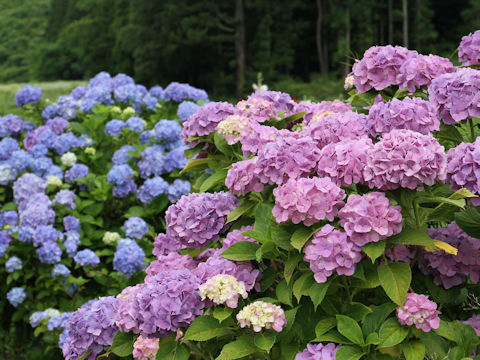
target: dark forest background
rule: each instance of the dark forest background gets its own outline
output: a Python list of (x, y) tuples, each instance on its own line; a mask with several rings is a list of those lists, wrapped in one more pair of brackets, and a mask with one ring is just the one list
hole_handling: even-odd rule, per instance
[(425, 54), (432, 53), (456, 59), (455, 51), (462, 36), (480, 28), (480, 0), (196, 0), (0, 0), (0, 82), (16, 82), (85, 79), (104, 69), (112, 73), (125, 72), (144, 85), (165, 85), (171, 81), (187, 82), (206, 89), (209, 93), (237, 96), (250, 92), (252, 82), (256, 81), (257, 73), (261, 72), (267, 84), (287, 80), (305, 82), (315, 79), (340, 79), (349, 72), (354, 58), (359, 58), (369, 46), (390, 44), (407, 46)]

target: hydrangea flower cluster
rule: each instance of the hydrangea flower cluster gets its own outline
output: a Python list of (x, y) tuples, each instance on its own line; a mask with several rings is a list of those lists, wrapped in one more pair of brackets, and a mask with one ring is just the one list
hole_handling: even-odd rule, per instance
[(141, 218), (137, 217), (130, 217), (124, 224), (124, 230), (126, 235), (133, 238), (140, 239), (148, 232), (149, 228), (148, 224)]
[(34, 104), (36, 104), (43, 96), (42, 90), (40, 88), (29, 85), (25, 85), (22, 89), (17, 92), (15, 96), (15, 101), (18, 107), (22, 107), (24, 105), (29, 103)]
[(125, 238), (119, 240), (117, 246), (113, 261), (113, 269), (119, 271), (129, 276), (135, 273), (135, 272), (144, 268), (144, 262), (145, 254), (141, 247), (132, 239)]
[(316, 344), (307, 344), (307, 348), (303, 351), (298, 353), (295, 358), (295, 360), (335, 360), (336, 353), (340, 347), (333, 343), (329, 343), (325, 345), (321, 343)]
[(346, 103), (339, 100), (334, 100), (332, 101), (322, 101), (318, 103), (303, 101), (297, 104), (296, 107), (295, 112), (300, 113), (305, 111), (302, 124), (307, 127), (310, 122), (315, 116), (315, 121), (318, 121), (327, 116), (336, 113), (345, 113), (353, 110), (352, 106)]
[(367, 165), (364, 172), (364, 178), (371, 188), (375, 187), (382, 190), (392, 190), (400, 187), (412, 189), (416, 189), (421, 183), (431, 186), (438, 181), (444, 181), (446, 177), (447, 158), (444, 149), (432, 135), (425, 135), (409, 130), (393, 130), (383, 136), (370, 150), (367, 157)]
[(15, 287), (13, 288), (7, 292), (7, 299), (12, 306), (17, 307), (24, 302), (27, 296), (25, 289), (22, 287)]
[(358, 246), (362, 246), (370, 242), (377, 242), (400, 232), (402, 228), (402, 222), (401, 207), (392, 205), (384, 193), (378, 192), (372, 192), (362, 195), (352, 194), (348, 197), (346, 205), (340, 211), (338, 215), (340, 219), (339, 223), (345, 230), (349, 236), (351, 241)]
[(232, 164), (232, 168), (228, 171), (227, 176), (225, 181), (225, 185), (234, 193), (238, 195), (243, 195), (248, 192), (259, 192), (263, 190), (264, 186), (254, 172), (256, 168), (258, 157), (254, 157), (247, 160), (240, 161)]
[(440, 313), (437, 309), (437, 304), (427, 298), (429, 297), (421, 294), (409, 293), (406, 296), (406, 300), (403, 306), (397, 308), (396, 312), (398, 320), (400, 324), (410, 326), (415, 325), (416, 328), (428, 333), (432, 329), (438, 329), (440, 326), (440, 320), (439, 315)]
[(463, 37), (460, 43), (458, 50), (459, 61), (464, 65), (475, 65), (479, 63), (480, 57), (480, 30), (478, 30)]
[(134, 344), (133, 357), (139, 360), (155, 360), (159, 347), (159, 339), (152, 337), (145, 337), (141, 335), (136, 339)]
[(199, 286), (199, 289), (202, 300), (208, 299), (217, 305), (224, 304), (231, 308), (236, 308), (238, 305), (238, 299), (241, 295), (245, 300), (248, 296), (245, 285), (242, 281), (238, 281), (234, 276), (226, 274), (217, 274)]
[(305, 261), (309, 262), (311, 270), (313, 271), (315, 280), (319, 283), (327, 282), (327, 278), (335, 272), (340, 275), (346, 275), (351, 276), (355, 271), (356, 264), (362, 260), (361, 248), (356, 243), (352, 242), (347, 234), (339, 230), (335, 229), (329, 223), (321, 228), (321, 230), (315, 233), (312, 239), (304, 249), (305, 256), (304, 257)]
[(284, 184), (274, 189), (273, 193), (275, 197), (275, 205), (272, 212), (276, 219), (280, 223), (290, 220), (295, 224), (302, 222), (308, 226), (326, 218), (332, 222), (339, 210), (344, 205), (345, 191), (341, 189), (328, 178), (310, 178), (290, 179)]
[(262, 301), (256, 301), (251, 304), (244, 307), (237, 315), (237, 320), (242, 328), (249, 326), (251, 326), (255, 332), (260, 332), (263, 328), (268, 329), (272, 329), (278, 332), (281, 332), (284, 325), (286, 325), (286, 320), (284, 312), (280, 306)]
[(21, 270), (22, 268), (22, 260), (19, 258), (15, 256), (13, 256), (9, 258), (5, 264), (6, 269), (8, 273), (11, 273), (17, 270)]
[(288, 94), (275, 91), (262, 91), (251, 94), (248, 98), (237, 103), (236, 108), (239, 114), (254, 121), (259, 123), (264, 122), (272, 118), (277, 119), (287, 117), (297, 112), (296, 110), (296, 104)]
[(462, 322), (471, 326), (472, 326), (478, 336), (480, 336), (480, 315), (475, 315), (465, 321)]

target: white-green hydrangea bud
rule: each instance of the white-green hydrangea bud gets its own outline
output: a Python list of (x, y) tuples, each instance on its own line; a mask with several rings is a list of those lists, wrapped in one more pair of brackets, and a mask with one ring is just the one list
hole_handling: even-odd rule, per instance
[(3, 230), (6, 231), (8, 231), (12, 229), (13, 227), (13, 225), (9, 224), (7, 224), (3, 226)]
[(111, 107), (110, 111), (112, 112), (110, 113), (120, 114), (122, 113), (122, 109), (121, 108), (117, 106), (112, 106), (114, 107)]
[(350, 75), (345, 78), (344, 87), (344, 89), (347, 90), (351, 89), (354, 85), (354, 79), (353, 75)]
[(236, 308), (238, 304), (238, 299), (241, 295), (245, 300), (248, 296), (244, 282), (237, 280), (234, 276), (226, 274), (219, 274), (209, 279), (199, 287), (199, 289), (202, 300), (211, 299), (215, 305), (224, 304), (231, 308)]
[(61, 163), (65, 166), (70, 167), (74, 165), (76, 163), (77, 159), (77, 158), (75, 154), (71, 152), (67, 152), (61, 156)]
[(95, 155), (96, 153), (96, 149), (93, 147), (88, 147), (86, 148), (85, 148), (84, 152), (87, 154), (91, 155)]
[(218, 133), (226, 140), (229, 145), (232, 145), (238, 142), (245, 133), (251, 128), (251, 124), (248, 118), (243, 116), (235, 115), (231, 115), (226, 118), (217, 124), (217, 129)]
[(123, 115), (127, 116), (131, 116), (136, 114), (135, 110), (131, 107), (128, 107), (123, 110)]
[(62, 313), (59, 310), (51, 308), (49, 308), (45, 310), (45, 314), (46, 314), (48, 318), (52, 318), (51, 317), (60, 315)]
[(63, 184), (62, 180), (58, 177), (53, 175), (49, 175), (46, 181), (46, 185), (49, 186), (53, 186), (58, 187), (62, 185)]
[(283, 310), (280, 306), (262, 301), (257, 301), (245, 307), (237, 314), (237, 320), (239, 323), (240, 327), (252, 326), (254, 331), (258, 332), (262, 330), (262, 328), (273, 329), (278, 332), (281, 332), (283, 327), (286, 323), (286, 318)]
[(115, 243), (119, 241), (121, 237), (117, 232), (110, 232), (106, 231), (102, 239), (104, 243), (109, 244)]

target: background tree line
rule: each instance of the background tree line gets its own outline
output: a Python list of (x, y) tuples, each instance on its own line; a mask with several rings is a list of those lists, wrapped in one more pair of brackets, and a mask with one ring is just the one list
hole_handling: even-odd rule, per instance
[(287, 77), (300, 81), (309, 81), (314, 73), (340, 78), (349, 72), (351, 65), (369, 46), (391, 44), (405, 45), (422, 53), (435, 53), (450, 57), (463, 35), (480, 28), (480, 0), (157, 0), (0, 0), (0, 82), (20, 82), (37, 80), (85, 79), (104, 69), (112, 73), (123, 72), (134, 77), (139, 83), (164, 85), (171, 81), (187, 82), (206, 89), (210, 93), (231, 96), (249, 92), (258, 72), (262, 72), (267, 84)]

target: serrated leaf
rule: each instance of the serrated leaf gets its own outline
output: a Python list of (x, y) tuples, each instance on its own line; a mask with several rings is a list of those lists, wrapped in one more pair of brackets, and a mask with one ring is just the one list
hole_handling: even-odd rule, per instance
[(311, 229), (304, 227), (306, 228), (300, 228), (295, 231), (292, 235), (291, 240), (291, 244), (296, 250), (300, 251), (313, 234), (313, 232)]
[(349, 317), (344, 315), (336, 315), (337, 323), (337, 328), (340, 334), (344, 336), (355, 344), (362, 345), (364, 342), (363, 335), (360, 327), (356, 321)]
[(125, 333), (118, 331), (115, 335), (111, 346), (111, 350), (116, 356), (124, 357), (128, 356), (133, 353), (134, 335), (131, 333)]
[(358, 348), (350, 346), (341, 346), (336, 353), (335, 358), (337, 360), (357, 360), (361, 358), (365, 353), (363, 352)]
[(213, 338), (217, 336), (226, 330), (215, 318), (208, 316), (200, 316), (195, 319), (190, 325), (184, 335), (184, 340), (205, 341)]
[(316, 282), (310, 287), (309, 294), (309, 295), (311, 299), (314, 306), (314, 312), (321, 303), (325, 297), (327, 293), (330, 283), (331, 282), (321, 283), (323, 284), (317, 283)]
[(384, 254), (385, 250), (386, 242), (385, 240), (380, 240), (382, 241), (368, 243), (362, 247), (362, 251), (366, 253), (371, 260), (373, 264), (377, 258)]
[(223, 184), (227, 175), (227, 170), (221, 170), (217, 171), (211, 175), (206, 179), (205, 179), (200, 187), (200, 192), (205, 192), (209, 190), (213, 187), (219, 184)]
[(223, 257), (230, 260), (238, 261), (255, 260), (256, 258), (256, 251), (260, 248), (260, 244), (255, 243), (248, 241), (242, 241), (235, 243), (226, 249), (221, 255)]
[(384, 322), (380, 328), (379, 333), (380, 338), (381, 342), (378, 346), (378, 348), (386, 348), (394, 346), (402, 342), (408, 334), (408, 328), (401, 326), (396, 318), (390, 318)]
[(255, 346), (267, 352), (267, 354), (275, 343), (276, 339), (276, 334), (271, 332), (265, 332), (267, 333), (263, 333), (255, 334), (254, 341)]
[(248, 212), (255, 206), (255, 202), (251, 202), (247, 201), (236, 208), (231, 212), (227, 215), (227, 223), (231, 222), (236, 220), (243, 215)]
[(410, 266), (408, 264), (399, 262), (400, 263), (390, 263), (378, 266), (378, 276), (381, 284), (387, 295), (398, 305), (402, 307), (405, 301), (406, 294), (410, 285), (412, 277)]
[(256, 347), (254, 345), (252, 337), (244, 335), (236, 340), (225, 345), (222, 349), (220, 355), (215, 360), (227, 360), (243, 358), (252, 354), (256, 351)]
[(401, 346), (404, 355), (406, 360), (423, 360), (425, 356), (425, 345), (418, 341), (412, 341), (410, 342), (402, 343)]
[(337, 320), (334, 318), (327, 318), (318, 322), (315, 328), (315, 333), (317, 338), (322, 335), (324, 334), (333, 328), (337, 326)]

